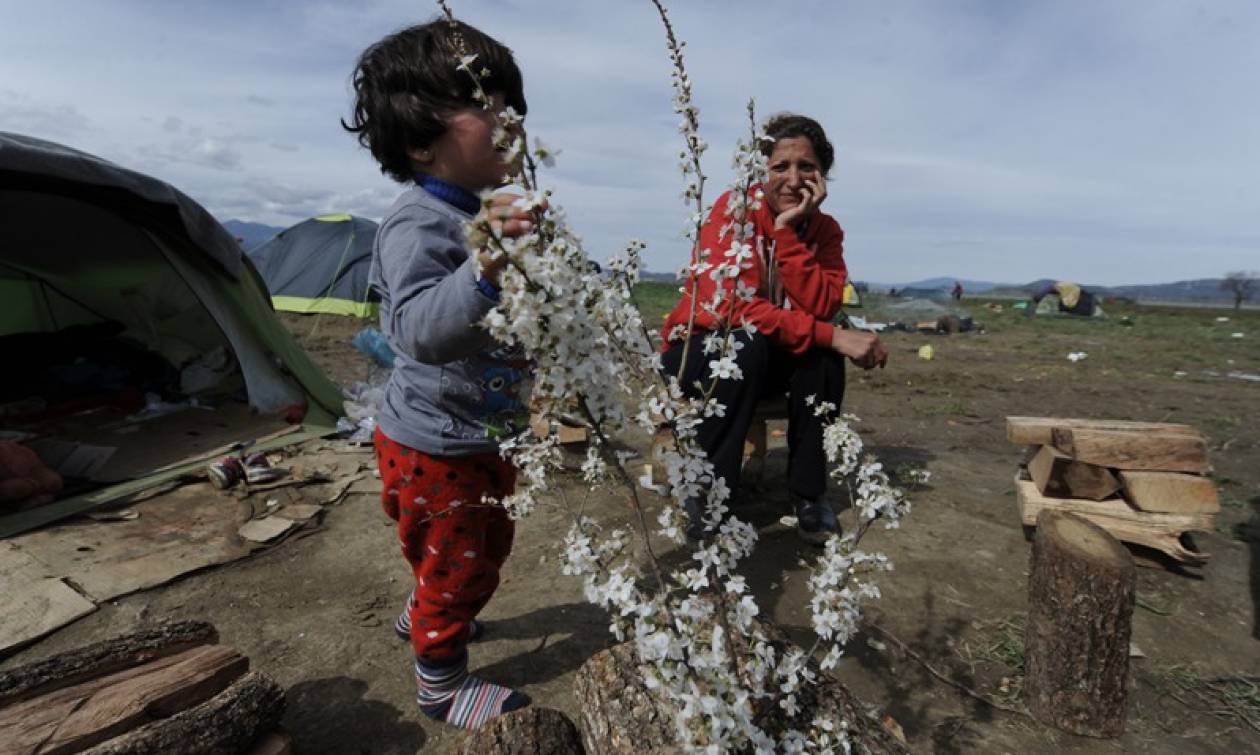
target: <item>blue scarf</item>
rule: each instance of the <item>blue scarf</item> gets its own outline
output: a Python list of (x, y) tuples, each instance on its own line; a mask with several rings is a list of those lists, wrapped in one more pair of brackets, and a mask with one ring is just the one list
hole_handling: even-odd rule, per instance
[(415, 177), (416, 184), (435, 197), (471, 215), (476, 215), (482, 206), (478, 196), (456, 185), (427, 174), (417, 173)]

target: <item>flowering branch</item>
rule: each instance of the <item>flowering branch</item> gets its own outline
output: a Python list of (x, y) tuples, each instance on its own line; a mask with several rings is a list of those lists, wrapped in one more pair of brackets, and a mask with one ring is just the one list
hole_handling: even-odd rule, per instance
[[(809, 664), (820, 651), (824, 670), (835, 665), (853, 634), (863, 601), (878, 597), (878, 590), (863, 577), (890, 568), (885, 557), (858, 550), (860, 539), (877, 518), (895, 526), (908, 507), (876, 461), (861, 456), (861, 439), (834, 407), (819, 407), (831, 420), (824, 429), (824, 446), (836, 480), (850, 490), (858, 522), (850, 534), (829, 539), (810, 575), (812, 625), (818, 637), (810, 651), (777, 649), (757, 622), (760, 610), (737, 567), (755, 549), (757, 531), (728, 513), (729, 483), (719, 477), (694, 438), (702, 420), (725, 410), (712, 396), (717, 380), (740, 379), (734, 330), (753, 326), (734, 322), (738, 303), (755, 295), (739, 279), (753, 261), (751, 213), (763, 199), (756, 187), (765, 170), (752, 102), (749, 106), (750, 137), (737, 145), (735, 178), (720, 235), (725, 247), (715, 265), (698, 243), (705, 214), (700, 156), (705, 152), (679, 42), (661, 0), (651, 0), (662, 18), (674, 67), (675, 111), (682, 115), (684, 198), (695, 207), (689, 280), (692, 299), (688, 325), (677, 335), (689, 342), (699, 306), (723, 325), (702, 342), (709, 361), (708, 383), (695, 399), (685, 395), (678, 376), (663, 375), (660, 355), (631, 296), (641, 268), (642, 242), (633, 241), (609, 262), (610, 281), (599, 276), (561, 209), (538, 186), (535, 158), (546, 165), (554, 155), (540, 145), (530, 155), (517, 113), (497, 113), (496, 145), (508, 151), (524, 194), (515, 204), (536, 218), (529, 232), (506, 239), (481, 215), (467, 227), (469, 242), (508, 258), (500, 277), (500, 301), (482, 323), (500, 343), (521, 347), (534, 363), (533, 405), (548, 423), (577, 412), (592, 433), (581, 475), (590, 490), (619, 489), (635, 514), (635, 531), (653, 578), (644, 582), (627, 530), (604, 530), (580, 509), (565, 539), (563, 572), (582, 578), (586, 599), (609, 610), (613, 635), (633, 640), (645, 684), (673, 705), (678, 742), (689, 750), (821, 751), (844, 741), (842, 722), (820, 720), (799, 709), (798, 692), (816, 678)], [(632, 454), (616, 451), (611, 439), (636, 424), (650, 432), (663, 424), (676, 441), (662, 459), (669, 481), (670, 502), (657, 513), (655, 530), (627, 466)], [(557, 439), (526, 434), (502, 441), (501, 448), (521, 470), (518, 489), (500, 501), (513, 517), (526, 517), (549, 492), (549, 479), (560, 466)], [(714, 532), (708, 541), (693, 547), (690, 564), (666, 572), (653, 546), (653, 535), (682, 546), (687, 522), (682, 503), (696, 496), (706, 501), (703, 519)], [(474, 80), (477, 101), (490, 108), (476, 60), (462, 49), (456, 65)], [(697, 276), (708, 274), (718, 284), (712, 301), (698, 302)], [(449, 21), (455, 22), (446, 0), (436, 0)]]

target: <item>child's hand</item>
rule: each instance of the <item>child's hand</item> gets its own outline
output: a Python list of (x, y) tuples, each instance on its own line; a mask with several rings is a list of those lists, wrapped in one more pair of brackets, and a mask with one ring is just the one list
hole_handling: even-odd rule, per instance
[[(475, 225), (479, 227), (489, 226), (497, 238), (515, 238), (526, 234), (534, 228), (534, 216), (528, 211), (512, 205), (521, 197), (516, 194), (501, 191), (492, 197), (488, 206), (484, 206), (474, 220)], [(478, 253), (481, 275), (497, 285), (499, 272), (509, 263), (505, 254), (492, 255), (490, 250), (483, 247)]]

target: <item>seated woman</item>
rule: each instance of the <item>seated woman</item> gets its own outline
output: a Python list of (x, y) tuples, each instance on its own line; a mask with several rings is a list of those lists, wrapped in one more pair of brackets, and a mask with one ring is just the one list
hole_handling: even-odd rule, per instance
[[(814, 406), (823, 400), (840, 407), (845, 387), (845, 357), (864, 369), (884, 366), (888, 354), (875, 334), (831, 325), (841, 306), (847, 273), (842, 253), (843, 232), (835, 219), (817, 209), (827, 196), (826, 182), (835, 154), (821, 126), (810, 117), (781, 113), (766, 123), (768, 172), (760, 208), (749, 211), (754, 259), (739, 275), (740, 289), (756, 291), (747, 301), (735, 295), (729, 278), (724, 282), (725, 298), (716, 315), (705, 309), (718, 285), (707, 273), (691, 276), (686, 291), (665, 322), (663, 365), (668, 375), (680, 375), (683, 390), (695, 396), (697, 380), (707, 386), (711, 380), (709, 365), (716, 355), (704, 353), (704, 337), (731, 324), (738, 348), (734, 358), (743, 378), (718, 380), (713, 395), (725, 408), (723, 415), (705, 418), (696, 436), (699, 444), (732, 492), (738, 489), (744, 441), (759, 400), (788, 393), (788, 488), (794, 504), (802, 538), (819, 543), (838, 530), (835, 513), (825, 497), (827, 475), (822, 440), (823, 419), (815, 415)], [(730, 246), (733, 232), (726, 211), (730, 192), (720, 196), (701, 231), (698, 248), (709, 251), (708, 260), (716, 266)], [(691, 523), (686, 534), (696, 541), (706, 536), (701, 499), (685, 502)], [(694, 294), (698, 299), (692, 333), (686, 334)], [(739, 326), (747, 322), (756, 328), (751, 334)]]

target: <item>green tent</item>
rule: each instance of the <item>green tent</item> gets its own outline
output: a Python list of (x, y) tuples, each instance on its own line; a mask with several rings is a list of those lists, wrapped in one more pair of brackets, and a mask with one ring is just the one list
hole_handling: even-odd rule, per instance
[[(0, 131), (0, 318), (0, 347), (7, 370), (0, 380), (0, 430), (37, 442), (102, 446), (111, 453), (105, 472), (77, 482), (80, 491), (124, 487), (227, 442), (255, 440), (295, 422), (329, 428), (343, 412), (340, 391), (319, 370), (276, 318), (262, 280), (229, 234), (198, 204), (166, 183), (61, 145)], [(158, 405), (176, 418), (126, 425)], [(46, 518), (69, 509), (60, 501), (24, 513)], [(161, 385), (160, 395), (135, 376), (141, 372)], [(145, 406), (137, 413), (136, 395)]]
[(303, 313), (328, 313), (373, 318), (377, 312), (377, 300), (368, 283), (368, 273), (377, 223), (344, 213), (311, 218), (283, 231), (265, 243), (249, 251), (248, 255), (265, 280), (276, 310)]

